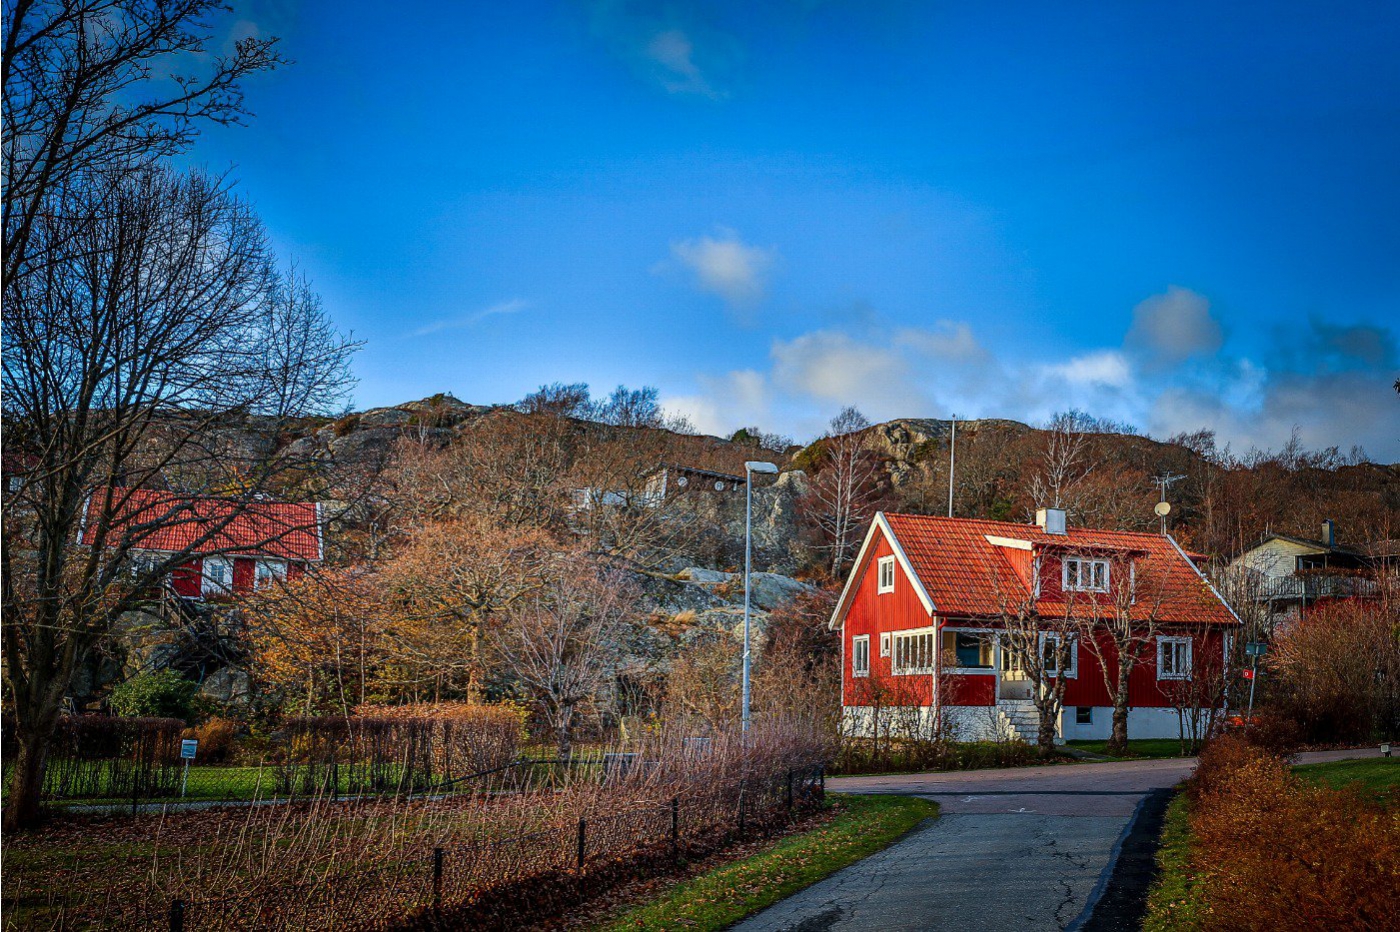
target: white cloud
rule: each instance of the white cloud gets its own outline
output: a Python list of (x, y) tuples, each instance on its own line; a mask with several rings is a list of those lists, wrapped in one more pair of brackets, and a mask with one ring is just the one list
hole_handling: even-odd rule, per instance
[(655, 34), (645, 46), (645, 56), (659, 66), (658, 79), (665, 88), (673, 93), (691, 93), (713, 98), (720, 96), (707, 80), (694, 60), (694, 46), (690, 38), (681, 29), (668, 29)]
[(663, 89), (671, 94), (720, 100), (728, 96), (727, 88), (743, 55), (742, 47), (734, 36), (710, 23), (713, 12), (707, 5), (679, 0), (664, 4), (629, 3), (624, 0), (595, 0), (590, 5), (590, 24), (593, 35), (604, 42), (613, 55), (630, 65), (638, 77)]
[(671, 251), (673, 258), (693, 273), (697, 287), (717, 295), (734, 308), (750, 308), (762, 300), (766, 293), (768, 278), (776, 258), (775, 249), (744, 244), (733, 231), (723, 230), (716, 237), (706, 236), (671, 243)]
[(467, 328), (489, 317), (516, 314), (531, 306), (523, 299), (515, 298), (486, 307), (463, 317), (435, 321), (418, 328), (411, 332), (412, 336), (419, 337), (450, 330)]
[(933, 329), (905, 328), (895, 331), (894, 340), (896, 344), (908, 347), (923, 355), (942, 360), (968, 362), (987, 358), (988, 354), (975, 338), (968, 323), (940, 319)]
[(668, 397), (661, 400), (664, 409), (684, 416), (702, 433), (724, 436), (731, 434), (741, 426), (764, 425), (770, 418), (771, 391), (766, 376), (752, 369), (732, 371), (720, 376), (701, 376), (698, 380), (701, 392), (693, 395)]
[(771, 354), (774, 362), (773, 377), (775, 384), (787, 391), (802, 394), (819, 399), (849, 403), (850, 399), (886, 393), (891, 389), (904, 387), (908, 369), (903, 357), (890, 348), (859, 342), (845, 333), (834, 331), (817, 331), (786, 341), (775, 341)]
[(1152, 296), (1139, 303), (1134, 310), (1132, 324), (1125, 339), (1126, 346), (1145, 355), (1155, 364), (1168, 365), (1179, 363), (1193, 356), (1214, 354), (1221, 348), (1223, 337), (1221, 326), (1212, 315), (1209, 301), (1203, 296), (1187, 288), (1170, 285), (1165, 293)]
[(1127, 388), (1133, 383), (1132, 374), (1126, 358), (1122, 353), (1114, 350), (1102, 350), (1074, 357), (1062, 364), (1047, 365), (1044, 370), (1048, 374), (1060, 378), (1074, 386), (1102, 386), (1114, 388)]

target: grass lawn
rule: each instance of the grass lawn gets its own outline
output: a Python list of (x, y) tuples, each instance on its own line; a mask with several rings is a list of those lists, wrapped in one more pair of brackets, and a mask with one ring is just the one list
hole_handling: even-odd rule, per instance
[(1191, 884), (1187, 869), (1191, 847), (1191, 839), (1188, 821), (1188, 800), (1184, 794), (1178, 794), (1168, 807), (1161, 843), (1156, 859), (1161, 872), (1158, 881), (1149, 894), (1142, 932), (1174, 932), (1199, 928), (1204, 911), (1204, 905)]
[[(1126, 759), (1171, 758), (1182, 757), (1180, 739), (1141, 739), (1128, 741), (1128, 753), (1122, 756)], [(1087, 740), (1074, 740), (1066, 742), (1067, 746), (1100, 755), (1108, 755), (1107, 741)]]
[(680, 882), (647, 902), (624, 909), (593, 927), (596, 932), (621, 932), (625, 930), (719, 930), (820, 880), (842, 868), (888, 846), (925, 819), (937, 815), (937, 804), (913, 797), (889, 796), (852, 796), (832, 794), (839, 811), (835, 818), (814, 830), (780, 840), (765, 851)]
[(1313, 782), (1332, 788), (1341, 788), (1357, 782), (1362, 791), (1380, 801), (1390, 803), (1400, 803), (1400, 758), (1371, 758), (1302, 765), (1294, 768), (1295, 773)]

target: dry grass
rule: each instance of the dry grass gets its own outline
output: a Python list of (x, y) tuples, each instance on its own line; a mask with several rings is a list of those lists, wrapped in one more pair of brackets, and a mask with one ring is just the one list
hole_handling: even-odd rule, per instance
[[(511, 793), (483, 792), (439, 800), (350, 803), (319, 799), (303, 803), (85, 823), (57, 824), (42, 834), (7, 845), (6, 921), (32, 928), (148, 924), (164, 921), (172, 899), (186, 900), (186, 929), (243, 928), (258, 919), (273, 928), (377, 926), (391, 919), (431, 920), (433, 848), (444, 849), (442, 905), (451, 910), (475, 910), (475, 926), (510, 925), (507, 905), (529, 900), (548, 914), (631, 870), (635, 859), (669, 857), (673, 805), (688, 844), (713, 845), (734, 829), (741, 785), (748, 797), (749, 818), (757, 823), (781, 805), (784, 773), (823, 761), (827, 749), (809, 728), (778, 726), (756, 731), (747, 742), (737, 735), (719, 735), (705, 748), (662, 734), (626, 749), (638, 755), (625, 773), (590, 768), (561, 783), (531, 784)], [(586, 873), (577, 869), (579, 820), (586, 821)]]

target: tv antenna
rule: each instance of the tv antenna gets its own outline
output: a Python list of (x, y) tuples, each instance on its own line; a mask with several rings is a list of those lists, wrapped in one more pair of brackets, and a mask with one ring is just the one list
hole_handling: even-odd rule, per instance
[(1159, 517), (1161, 524), (1161, 532), (1164, 537), (1167, 533), (1166, 528), (1167, 517), (1172, 509), (1170, 504), (1167, 500), (1167, 490), (1172, 484), (1188, 477), (1183, 474), (1172, 474), (1165, 472), (1161, 475), (1152, 477), (1152, 481), (1159, 486), (1161, 493), (1160, 500), (1154, 507), (1154, 513)]

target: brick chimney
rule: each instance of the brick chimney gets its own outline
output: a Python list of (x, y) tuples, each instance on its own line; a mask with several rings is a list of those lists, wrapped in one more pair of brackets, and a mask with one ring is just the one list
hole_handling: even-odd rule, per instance
[(1335, 522), (1330, 518), (1322, 521), (1322, 533), (1321, 540), (1329, 547), (1336, 547), (1336, 533)]

